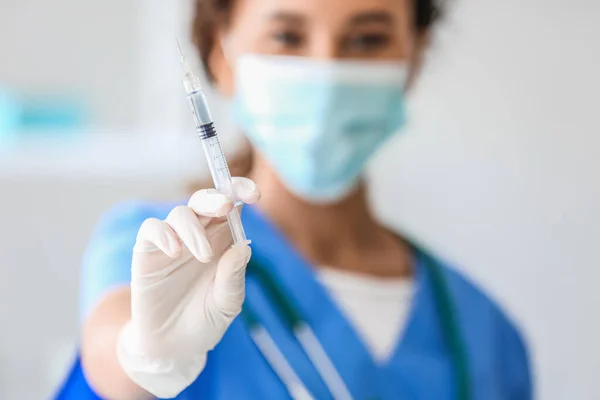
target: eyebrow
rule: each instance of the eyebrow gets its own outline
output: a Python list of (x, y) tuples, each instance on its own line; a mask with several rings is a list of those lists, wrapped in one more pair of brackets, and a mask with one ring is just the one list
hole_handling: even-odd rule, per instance
[(296, 24), (301, 24), (305, 22), (305, 17), (299, 14), (290, 12), (279, 11), (269, 15), (267, 19), (278, 21), (286, 22)]
[(394, 19), (391, 14), (385, 11), (369, 11), (371, 12), (366, 12), (355, 15), (349, 20), (349, 25), (359, 25), (371, 23), (381, 23), (390, 26), (394, 24)]

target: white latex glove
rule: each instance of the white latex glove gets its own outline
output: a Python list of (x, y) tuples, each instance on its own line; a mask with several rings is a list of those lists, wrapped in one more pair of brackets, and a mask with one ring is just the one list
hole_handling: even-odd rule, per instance
[[(122, 330), (117, 348), (118, 359), (125, 372), (138, 385), (157, 397), (166, 398), (175, 397), (195, 380), (204, 367), (207, 353), (218, 343), (234, 318), (240, 313), (245, 294), (245, 271), (251, 252), (247, 243), (232, 245), (232, 236), (225, 216), (234, 207), (230, 197), (218, 193), (214, 190), (199, 190), (190, 199), (188, 205), (175, 207), (164, 221), (152, 218), (145, 221), (139, 231), (133, 254), (131, 286), (131, 320)], [(238, 199), (246, 203), (255, 203), (261, 195), (255, 184), (247, 178), (233, 178), (234, 191)]]

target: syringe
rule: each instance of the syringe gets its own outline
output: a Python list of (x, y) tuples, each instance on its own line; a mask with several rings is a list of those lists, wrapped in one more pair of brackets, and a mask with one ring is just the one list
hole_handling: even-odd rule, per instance
[[(199, 77), (193, 74), (178, 42), (177, 43), (181, 57), (184, 74), (183, 84), (187, 95), (187, 99), (194, 119), (196, 124), (197, 132), (201, 140), (206, 157), (216, 190), (221, 193), (231, 196), (234, 203), (237, 207), (237, 199), (233, 190), (230, 172), (215, 129), (205, 96), (202, 90)], [(244, 242), (248, 242), (243, 228), (239, 210), (235, 206), (227, 215), (228, 222), (231, 230), (234, 244)]]

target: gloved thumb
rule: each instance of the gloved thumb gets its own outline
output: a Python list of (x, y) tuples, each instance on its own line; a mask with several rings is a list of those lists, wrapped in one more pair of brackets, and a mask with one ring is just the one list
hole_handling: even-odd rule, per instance
[(251, 248), (245, 243), (240, 243), (235, 245), (225, 252), (219, 261), (216, 272), (213, 289), (214, 302), (217, 308), (224, 314), (231, 317), (235, 317), (240, 312), (245, 295), (245, 274), (246, 268), (251, 256)]

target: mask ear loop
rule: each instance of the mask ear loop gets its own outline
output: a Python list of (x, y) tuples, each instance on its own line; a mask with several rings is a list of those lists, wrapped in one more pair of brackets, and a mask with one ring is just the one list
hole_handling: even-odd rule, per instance
[(220, 33), (218, 41), (220, 46), (223, 58), (225, 65), (229, 70), (232, 76), (235, 80), (236, 74), (236, 58), (232, 51), (231, 43), (231, 39), (226, 35)]
[(412, 88), (417, 77), (421, 69), (423, 62), (423, 50), (428, 44), (428, 33), (419, 32), (415, 30), (407, 36), (411, 39), (407, 42), (405, 51), (408, 56), (407, 65), (407, 75), (405, 81), (404, 93), (408, 92)]
[(222, 52), (225, 59), (230, 65), (234, 65), (235, 63), (235, 59), (233, 56), (231, 49), (231, 40), (228, 36), (224, 36), (220, 35), (219, 41), (221, 49)]
[[(227, 36), (219, 33), (219, 43), (223, 57), (234, 78), (236, 77), (236, 57), (234, 57), (231, 46), (231, 39)], [(235, 128), (241, 136), (242, 143), (236, 151), (244, 156), (239, 158), (245, 163), (246, 162), (245, 158), (249, 158), (248, 165), (243, 168), (247, 170), (242, 176), (247, 176), (250, 171), (253, 167), (253, 163), (252, 146), (248, 138), (237, 128)], [(235, 161), (238, 161), (237, 156)]]

